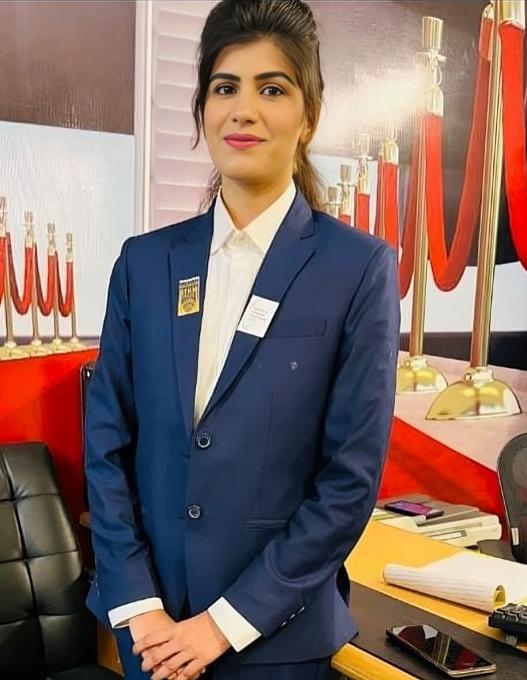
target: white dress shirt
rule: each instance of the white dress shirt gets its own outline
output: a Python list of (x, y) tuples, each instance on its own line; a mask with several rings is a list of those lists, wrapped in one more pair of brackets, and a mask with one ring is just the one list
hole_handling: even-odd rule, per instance
[[(225, 362), (244, 308), (260, 267), (278, 229), (292, 205), (296, 192), (295, 184), (292, 179), (289, 186), (274, 202), (243, 229), (236, 228), (219, 192), (214, 208), (214, 224), (211, 244), (200, 338), (194, 414), (194, 424), (198, 422), (211, 396)], [(220, 598), (207, 609), (210, 615), (235, 650), (240, 651), (259, 637), (260, 633), (224, 598)], [(154, 597), (133, 602), (110, 610), (108, 615), (113, 628), (126, 626), (131, 617), (157, 609), (164, 609), (160, 598)]]

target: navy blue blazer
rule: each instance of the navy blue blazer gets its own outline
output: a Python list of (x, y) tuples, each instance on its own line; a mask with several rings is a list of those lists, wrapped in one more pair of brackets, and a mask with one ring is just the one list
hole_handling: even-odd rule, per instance
[[(160, 596), (168, 613), (177, 620), (187, 592), (192, 614), (201, 612), (223, 595), (263, 636), (238, 654), (232, 649), (225, 656), (234, 663), (287, 663), (329, 656), (354, 636), (357, 628), (348, 607), (350, 585), (342, 563), (361, 535), (375, 503), (392, 421), (400, 320), (396, 253), (384, 242), (349, 227), (322, 212), (312, 210), (299, 190), (275, 236), (251, 292), (280, 304), (264, 338), (237, 331), (215, 390), (197, 427), (192, 426), (201, 318), (213, 221), (213, 205), (204, 215), (126, 240), (112, 272), (97, 364), (88, 390), (85, 429), (85, 462), (96, 573), (86, 604), (108, 626), (107, 610), (143, 598)], [(200, 313), (177, 316), (178, 281), (200, 276)]]

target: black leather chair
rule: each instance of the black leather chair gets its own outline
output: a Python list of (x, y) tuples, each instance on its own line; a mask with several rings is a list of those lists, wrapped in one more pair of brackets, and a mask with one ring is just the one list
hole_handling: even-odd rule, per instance
[(5, 680), (114, 680), (122, 677), (96, 664), (96, 620), (83, 604), (89, 583), (83, 568), (80, 551), (69, 516), (60, 495), (50, 454), (43, 443), (0, 444), (0, 679)]
[(485, 540), (477, 542), (479, 549), (485, 554), (527, 564), (527, 432), (515, 437), (507, 443), (501, 452), (498, 460), (497, 469), (501, 492), (506, 512), (506, 517), (510, 539), (510, 543), (502, 540)]

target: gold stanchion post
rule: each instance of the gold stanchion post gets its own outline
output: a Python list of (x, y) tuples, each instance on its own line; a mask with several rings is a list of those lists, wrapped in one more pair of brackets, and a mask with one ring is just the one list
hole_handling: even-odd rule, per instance
[(359, 153), (356, 183), (357, 189), (357, 193), (370, 195), (369, 174), (368, 161), (372, 159), (370, 155), (370, 133), (360, 133), (359, 138)]
[(341, 215), (347, 215), (351, 217), (352, 213), (353, 193), (353, 185), (351, 182), (351, 166), (348, 164), (340, 164), (340, 181), (338, 184), (340, 191), (340, 204), (339, 211)]
[(338, 186), (328, 186), (327, 189), (327, 201), (325, 205), (325, 211), (330, 215), (338, 219), (340, 212), (340, 207), (339, 190)]
[[(11, 297), (7, 251), (7, 242), (6, 244), (6, 254), (4, 266), (4, 303), (5, 315), (6, 337), (5, 342), (0, 348), (0, 360), (25, 358), (29, 356), (27, 352), (17, 345), (14, 334), (12, 302)], [(0, 236), (7, 237), (7, 214), (5, 201), (5, 197), (0, 197)]]
[(30, 356), (42, 356), (52, 354), (51, 350), (43, 344), (41, 337), (40, 339), (38, 320), (38, 310), (37, 287), (36, 283), (37, 275), (37, 255), (35, 243), (33, 219), (33, 213), (30, 211), (25, 211), (26, 247), (31, 247), (33, 251), (34, 264), (31, 285), (31, 308), (32, 330), (33, 337), (27, 349)]
[[(454, 383), (434, 401), (426, 417), (437, 420), (506, 416), (520, 413), (521, 409), (516, 395), (505, 382), (494, 379), (492, 370), (488, 365), (490, 325), (499, 212), (499, 204), (502, 176), (503, 152), (502, 96), (501, 71), (501, 47), (498, 29), (500, 21), (516, 10), (515, 6), (523, 3), (498, 0), (494, 5), (494, 21), (492, 37), (492, 49), (482, 194), (481, 221), (478, 249), (478, 262), (470, 366), (462, 380)], [(517, 123), (523, 125), (523, 120)]]
[[(378, 177), (377, 183), (379, 194), (376, 198), (377, 207), (379, 211), (379, 215), (376, 215), (376, 222), (378, 225), (378, 237), (385, 240), (386, 233), (385, 226), (384, 203), (384, 185), (381, 177)], [(378, 154), (377, 171), (378, 175), (381, 171), (381, 163), (385, 161), (384, 148), (384, 141)]]
[[(77, 351), (85, 349), (85, 344), (81, 342), (77, 336), (76, 306), (74, 281), (72, 280), (71, 326), (71, 337), (67, 345), (70, 351)], [(67, 233), (66, 236), (67, 250), (66, 259), (66, 263), (71, 263), (72, 271), (72, 279), (74, 274), (73, 267), (74, 260), (73, 255), (73, 233)]]
[[(397, 143), (397, 133), (395, 123), (393, 121), (388, 125), (386, 137), (382, 143), (378, 158), (384, 162), (395, 165), (399, 165), (399, 147)], [(379, 226), (379, 231), (378, 236), (384, 240), (386, 236), (384, 205), (385, 200), (384, 191), (384, 184), (381, 179), (378, 183), (381, 194), (377, 199), (377, 204), (379, 207), (380, 213), (378, 222)], [(379, 172), (379, 164), (376, 171)]]
[[(425, 318), (428, 253), (428, 241), (426, 215), (426, 188), (425, 181), (426, 159), (424, 139), (424, 127), (421, 115), (418, 132), (418, 174), (414, 279), (411, 328), (409, 348), (409, 355), (397, 369), (397, 393), (426, 392), (436, 392), (444, 390), (447, 385), (446, 379), (438, 369), (430, 365), (427, 358), (423, 356), (423, 345)], [(421, 63), (425, 66), (427, 77), (430, 81), (425, 92), (425, 111), (443, 114), (442, 92), (439, 86), (440, 78), (439, 65), (445, 58), (439, 54), (441, 48), (443, 21), (434, 17), (423, 17), (422, 34), (424, 52), (417, 55)]]
[(53, 353), (62, 353), (70, 351), (67, 345), (60, 336), (59, 312), (58, 297), (58, 284), (59, 270), (57, 258), (57, 252), (55, 232), (55, 223), (48, 223), (47, 227), (48, 233), (48, 256), (54, 257), (53, 264), (55, 267), (55, 286), (53, 296), (53, 320), (54, 334), (49, 346)]

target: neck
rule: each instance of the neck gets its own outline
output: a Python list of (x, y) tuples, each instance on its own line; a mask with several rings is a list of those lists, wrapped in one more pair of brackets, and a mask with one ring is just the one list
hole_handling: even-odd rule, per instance
[(222, 199), (236, 228), (241, 230), (249, 224), (272, 204), (287, 189), (292, 177), (285, 177), (265, 184), (249, 185), (223, 178), (221, 193)]

